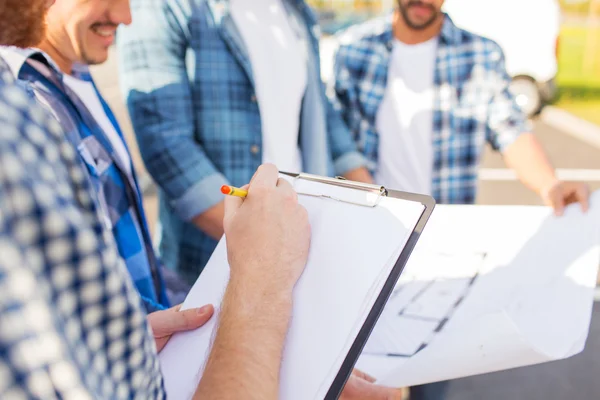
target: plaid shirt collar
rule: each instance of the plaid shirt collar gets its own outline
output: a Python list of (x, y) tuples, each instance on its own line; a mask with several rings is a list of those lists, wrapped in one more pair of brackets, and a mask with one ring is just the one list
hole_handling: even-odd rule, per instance
[(52, 69), (62, 78), (62, 73), (56, 63), (41, 50), (36, 48), (21, 48), (10, 46), (0, 48), (0, 54), (5, 60), (11, 71), (15, 77), (19, 77), (23, 67), (30, 58), (42, 62)]
[[(37, 48), (20, 48), (12, 46), (0, 46), (0, 57), (3, 58), (14, 77), (19, 77), (26, 62), (31, 59), (44, 63), (56, 73), (58, 77), (62, 80), (64, 74), (53, 60), (44, 52)], [(75, 63), (72, 68), (72, 76), (90, 82), (92, 81), (88, 66), (84, 64), (79, 64)]]

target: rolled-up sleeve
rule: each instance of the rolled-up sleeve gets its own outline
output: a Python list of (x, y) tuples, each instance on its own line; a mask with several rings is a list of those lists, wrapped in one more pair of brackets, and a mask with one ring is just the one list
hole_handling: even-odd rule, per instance
[(348, 50), (346, 46), (340, 46), (334, 56), (334, 64), (332, 77), (329, 83), (328, 92), (330, 98), (333, 103), (334, 108), (338, 110), (343, 120), (354, 137), (358, 136), (359, 132), (359, 125), (360, 121), (358, 109), (358, 100), (352, 82), (351, 75), (348, 69), (348, 65), (349, 61), (347, 56)]
[[(352, 87), (350, 76), (347, 66), (348, 61), (346, 57), (347, 49), (343, 44), (335, 53), (334, 60), (333, 74), (328, 86), (328, 96), (331, 102), (333, 110), (337, 113), (337, 116), (348, 132), (345, 137), (349, 138), (355, 146), (356, 152), (351, 152), (347, 155), (341, 157), (337, 160), (337, 164), (345, 167), (346, 160), (351, 160), (353, 165), (364, 166), (370, 167), (367, 159), (359, 149), (357, 143), (357, 139), (360, 135), (359, 125), (360, 123), (360, 118), (356, 118), (359, 114), (356, 102), (356, 96)], [(357, 153), (361, 158), (356, 157)]]
[(120, 82), (143, 159), (147, 169), (166, 195), (175, 212), (184, 220), (190, 220), (223, 200), (219, 188), (228, 181), (215, 167), (196, 138), (191, 90), (186, 62), (190, 32), (188, 26), (190, 15), (190, 5), (184, 0), (133, 0), (131, 4), (133, 21), (131, 25), (120, 29), (118, 33), (118, 48), (120, 68)]
[(493, 65), (489, 82), (495, 86), (488, 107), (488, 115), (486, 125), (486, 139), (493, 149), (503, 151), (509, 146), (516, 141), (521, 134), (531, 131), (532, 127), (530, 123), (523, 112), (519, 107), (514, 96), (509, 89), (511, 79), (506, 70), (505, 65), (504, 55), (501, 48), (495, 44), (490, 54), (490, 58)]
[(336, 173), (342, 175), (348, 172), (361, 167), (365, 167), (367, 164), (366, 158), (359, 152), (357, 147), (348, 128), (342, 119), (338, 111), (333, 105), (331, 100), (327, 99), (328, 123), (328, 132), (331, 142), (333, 162)]

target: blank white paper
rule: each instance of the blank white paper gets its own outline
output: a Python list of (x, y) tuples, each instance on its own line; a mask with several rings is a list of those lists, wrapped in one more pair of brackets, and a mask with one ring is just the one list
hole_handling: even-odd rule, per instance
[[(323, 398), (329, 389), (345, 358), (408, 238), (425, 209), (418, 203), (382, 197), (379, 206), (373, 208), (354, 205), (332, 200), (301, 195), (298, 200), (308, 211), (312, 233), (311, 246), (307, 266), (294, 291), (293, 317), (286, 341), (281, 370), (280, 398), (287, 400), (306, 400)], [(183, 305), (184, 310), (210, 303), (217, 305), (216, 314), (208, 324), (195, 331), (179, 334), (173, 337), (161, 353), (160, 358), (168, 397), (177, 400), (191, 398), (198, 384), (210, 349), (212, 335), (217, 325), (219, 307), (229, 278), (225, 238), (220, 243)], [(297, 191), (303, 193), (324, 194), (338, 198), (358, 201), (367, 197), (364, 192), (297, 179), (294, 183)]]

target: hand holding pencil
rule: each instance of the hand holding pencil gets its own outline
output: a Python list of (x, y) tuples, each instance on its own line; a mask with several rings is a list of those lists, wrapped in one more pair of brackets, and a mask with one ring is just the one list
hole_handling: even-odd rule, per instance
[(227, 241), (228, 253), (232, 280), (241, 279), (249, 287), (263, 288), (258, 292), (284, 294), (283, 298), (289, 297), (306, 264), (310, 242), (310, 229), (307, 212), (298, 202), (296, 194), (291, 184), (283, 179), (279, 179), (279, 172), (274, 165), (267, 164), (260, 167), (248, 187), (238, 188), (224, 187), (222, 193), (226, 193), (225, 202), (224, 229)]

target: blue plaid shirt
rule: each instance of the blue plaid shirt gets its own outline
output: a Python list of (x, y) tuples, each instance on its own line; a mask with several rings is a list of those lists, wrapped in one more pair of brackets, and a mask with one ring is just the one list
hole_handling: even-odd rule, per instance
[[(160, 269), (160, 264), (154, 252), (133, 167), (128, 168), (117, 164), (121, 161), (116, 155), (103, 130), (86, 108), (85, 104), (62, 82), (62, 74), (45, 55), (35, 49), (2, 48), (0, 52), (7, 61), (15, 76), (28, 82), (34, 94), (56, 117), (66, 132), (69, 139), (77, 149), (91, 179), (99, 206), (103, 210), (107, 227), (112, 230), (121, 256), (125, 261), (131, 276), (149, 312), (164, 309), (170, 306), (164, 281)], [(105, 112), (123, 139), (116, 119), (102, 97), (97, 93), (104, 107)], [(81, 66), (74, 73), (76, 77), (94, 83), (86, 67)], [(31, 62), (38, 62), (41, 72), (32, 66)], [(133, 175), (129, 176), (127, 170), (131, 170)]]
[(8, 69), (0, 59), (0, 185), (0, 399), (165, 399), (164, 387), (154, 340), (151, 334), (140, 299), (117, 252), (112, 235), (102, 224), (100, 214), (90, 195), (89, 182), (73, 146), (66, 141), (58, 123), (28, 96), (21, 86), (16, 86)]
[[(509, 90), (510, 79), (505, 69), (503, 52), (495, 42), (460, 29), (446, 16), (438, 43), (434, 81), (433, 128), (433, 152), (434, 156), (432, 193), (437, 202), (466, 204), (475, 202), (479, 166), (483, 148), (486, 141), (496, 150), (502, 151), (515, 141), (519, 135), (531, 129)], [(389, 63), (394, 39), (390, 15), (351, 28), (339, 36), (340, 45), (335, 58), (334, 76), (331, 93), (362, 152), (368, 158), (372, 172), (377, 169), (379, 138), (376, 128), (376, 115), (385, 93)]]
[[(244, 41), (232, 18), (227, 0), (132, 0), (133, 23), (117, 32), (122, 84), (142, 155), (148, 170), (160, 187), (161, 257), (167, 265), (175, 267), (193, 283), (218, 243), (198, 230), (189, 220), (224, 200), (219, 188), (224, 184), (243, 185), (249, 182), (262, 160), (262, 128), (253, 80), (252, 67)], [(365, 165), (366, 161), (358, 151), (345, 125), (328, 100), (320, 76), (320, 64), (318, 46), (318, 25), (308, 6), (302, 0), (285, 0), (292, 27), (306, 39), (308, 82), (302, 106), (299, 139), (305, 172), (323, 175), (341, 174)]]

